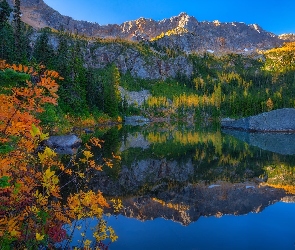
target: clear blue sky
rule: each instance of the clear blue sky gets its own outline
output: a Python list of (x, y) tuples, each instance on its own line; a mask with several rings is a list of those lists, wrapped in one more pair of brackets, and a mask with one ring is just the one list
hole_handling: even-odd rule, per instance
[(160, 20), (178, 15), (181, 12), (185, 12), (201, 21), (209, 21), (218, 20), (222, 22), (230, 22), (235, 21), (240, 22), (244, 22), (248, 24), (259, 24), (262, 28), (275, 34), (290, 33), (295, 33), (295, 0), (246, 0), (244, 1), (238, 0), (145, 0), (56, 0), (43, 0), (50, 6), (64, 15), (70, 16), (78, 20), (84, 20), (98, 23), (102, 25), (107, 24), (120, 24), (126, 21), (134, 20), (140, 17), (151, 18), (155, 20)]

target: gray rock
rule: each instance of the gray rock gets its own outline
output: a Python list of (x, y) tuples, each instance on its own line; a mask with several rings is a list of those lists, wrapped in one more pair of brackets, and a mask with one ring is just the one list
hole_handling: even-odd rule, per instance
[(123, 88), (124, 87), (119, 86), (119, 90), (121, 95), (122, 100), (123, 99), (125, 98), (129, 106), (130, 105), (142, 106), (147, 99), (151, 96), (150, 92), (148, 90), (134, 91), (128, 91)]
[(279, 35), (279, 38), (288, 42), (294, 42), (295, 40), (295, 34), (293, 33), (288, 33), (290, 34), (285, 34)]
[(221, 122), (221, 126), (224, 128), (236, 129), (241, 130), (249, 131), (272, 132), (291, 132), (295, 131), (295, 109), (291, 108), (285, 108), (267, 112), (258, 115), (240, 119), (236, 120), (222, 119)]
[[(121, 73), (130, 72), (133, 77), (137, 77), (145, 79), (164, 79), (181, 75), (188, 77), (192, 77), (194, 68), (192, 62), (187, 55), (191, 53), (202, 53), (210, 51), (219, 54), (230, 52), (246, 54), (250, 54), (258, 49), (264, 49), (276, 47), (282, 45), (284, 41), (277, 36), (264, 30), (256, 24), (252, 25), (240, 23), (200, 22), (193, 17), (183, 13), (173, 17), (159, 21), (155, 21), (151, 19), (141, 18), (137, 20), (125, 22), (123, 24), (101, 25), (84, 21), (77, 21), (68, 16), (64, 16), (48, 6), (43, 0), (21, 0), (22, 20), (37, 29), (48, 27), (59, 30), (62, 26), (67, 31), (91, 37), (111, 39), (121, 39), (134, 41), (143, 41), (148, 49), (144, 52), (132, 43), (124, 42), (109, 42), (112, 40), (102, 40), (102, 43), (96, 42), (89, 40), (83, 52), (84, 56), (84, 66), (90, 68), (102, 68), (111, 63), (115, 63)], [(49, 42), (56, 50), (58, 46), (58, 40), (56, 35), (50, 35)], [(162, 48), (168, 48), (179, 51), (172, 58)], [(39, 34), (34, 34), (30, 36), (32, 48)], [(13, 6), (14, 0), (7, 0)], [(152, 46), (150, 42), (158, 48), (156, 49)]]
[(63, 135), (59, 136), (52, 136), (48, 139), (43, 142), (44, 145), (50, 148), (55, 150), (56, 153), (61, 154), (73, 154), (75, 153), (77, 148), (81, 145), (82, 141), (80, 138), (75, 135)]
[(150, 121), (149, 119), (141, 116), (131, 116), (127, 117), (124, 117), (125, 125), (137, 125), (149, 123)]

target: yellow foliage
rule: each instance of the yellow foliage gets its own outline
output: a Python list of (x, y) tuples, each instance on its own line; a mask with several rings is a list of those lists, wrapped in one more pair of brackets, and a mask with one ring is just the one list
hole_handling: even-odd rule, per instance
[(284, 189), (288, 194), (292, 194), (295, 195), (295, 186), (293, 185), (276, 184), (267, 183), (265, 185), (279, 189)]
[(287, 43), (284, 43), (283, 47), (275, 48), (271, 49), (264, 52), (265, 58), (266, 56), (267, 62), (265, 68), (267, 70), (282, 72), (295, 69), (295, 42), (291, 42)]
[(177, 143), (183, 145), (194, 145), (200, 143), (206, 143), (212, 142), (215, 148), (215, 153), (221, 155), (222, 149), (222, 139), (221, 132), (215, 133), (209, 133), (199, 132), (193, 131), (183, 132), (176, 130), (174, 130), (169, 133), (169, 135), (166, 133), (153, 132), (149, 132), (147, 135), (147, 140), (151, 143), (165, 143), (169, 140), (171, 140), (175, 143)]
[[(36, 155), (38, 143), (47, 138), (49, 134), (43, 134), (40, 122), (36, 117), (37, 113), (43, 112), (43, 107), (45, 103), (57, 104), (57, 95), (58, 85), (55, 80), (62, 80), (57, 72), (40, 67), (42, 72), (38, 73), (31, 67), (20, 65), (10, 65), (0, 59), (0, 71), (9, 68), (27, 74), (38, 81), (33, 83), (29, 80), (23, 83), (22, 87), (15, 87), (7, 94), (0, 94), (0, 143), (12, 145), (12, 149), (6, 153), (0, 154), (0, 179), (4, 183), (0, 188), (0, 243), (8, 240), (12, 242), (11, 246), (25, 246), (29, 242), (31, 249), (37, 249), (41, 241), (46, 240), (46, 244), (53, 244), (68, 239), (64, 230), (61, 226), (65, 223), (69, 223), (73, 220), (96, 216), (99, 220), (104, 212), (104, 208), (110, 207), (101, 192), (80, 192), (76, 194), (70, 194), (66, 204), (62, 204), (60, 192), (62, 188), (59, 180), (65, 174), (71, 175), (71, 182), (76, 181), (78, 176), (85, 178), (84, 174), (79, 169), (79, 165), (73, 158), (67, 168), (62, 164), (54, 151), (47, 147)], [(90, 168), (101, 169), (101, 166), (96, 166), (95, 162), (89, 159), (93, 157), (90, 146), (83, 154), (87, 161), (85, 165), (86, 171)], [(94, 138), (89, 141), (95, 146), (101, 147), (102, 140)], [(116, 237), (111, 233), (105, 237), (112, 240)]]
[(42, 241), (44, 239), (45, 235), (42, 235), (38, 233), (36, 233), (36, 240), (38, 241)]
[(152, 200), (161, 204), (162, 206), (167, 207), (173, 209), (177, 211), (185, 211), (189, 210), (190, 207), (186, 205), (180, 204), (167, 203), (164, 201), (156, 198), (152, 198)]
[(87, 160), (92, 157), (95, 156), (89, 151), (83, 151), (83, 153)]
[(38, 156), (40, 160), (42, 164), (43, 162), (44, 164), (45, 160), (46, 160), (56, 156), (56, 154), (53, 150), (48, 147), (46, 147), (43, 153), (40, 153), (39, 151)]
[(274, 105), (272, 100), (270, 99), (272, 98), (268, 98), (267, 103), (266, 101), (266, 105), (269, 112), (270, 111), (272, 110)]
[(151, 38), (151, 41), (155, 41), (160, 39), (166, 36), (177, 35), (181, 34), (188, 33), (188, 30), (186, 28), (180, 27), (176, 27), (176, 28), (166, 31), (168, 32), (163, 33), (163, 32), (159, 35), (153, 38)]
[(113, 202), (113, 207), (115, 212), (119, 212), (123, 207), (122, 202), (122, 200), (118, 199), (111, 199), (111, 202)]

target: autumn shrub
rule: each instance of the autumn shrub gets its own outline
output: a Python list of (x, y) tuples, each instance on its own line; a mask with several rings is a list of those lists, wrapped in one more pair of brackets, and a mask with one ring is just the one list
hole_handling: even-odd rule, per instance
[[(44, 112), (44, 105), (57, 105), (57, 95), (58, 85), (56, 80), (63, 80), (57, 72), (46, 70), (43, 66), (38, 73), (33, 68), (20, 65), (9, 65), (4, 61), (0, 61), (0, 72), (2, 73), (11, 68), (14, 72), (14, 76), (27, 74), (27, 80), (21, 81), (13, 87), (6, 87), (1, 81), (0, 102), (0, 228), (0, 249), (39, 249), (45, 247), (51, 249), (63, 246), (70, 246), (71, 237), (65, 229), (64, 225), (71, 225), (73, 221), (96, 217), (101, 225), (106, 225), (102, 228), (98, 226), (93, 233), (95, 243), (84, 237), (79, 247), (86, 249), (92, 247), (98, 249), (103, 248), (104, 240), (109, 239), (113, 242), (117, 237), (112, 228), (107, 226), (103, 218), (105, 208), (111, 207), (101, 193), (88, 190), (80, 190), (67, 196), (66, 200), (62, 200), (62, 191), (66, 184), (61, 185), (61, 179), (67, 177), (71, 183), (76, 183), (81, 179), (87, 179), (87, 173), (90, 169), (101, 170), (102, 166), (95, 163), (90, 147), (101, 147), (101, 141), (93, 137), (86, 146), (78, 160), (73, 156), (70, 163), (64, 166), (59, 157), (54, 151), (47, 147), (41, 151), (37, 150), (41, 141), (47, 138), (48, 134), (43, 133), (37, 115)], [(117, 210), (121, 207), (120, 202), (115, 203)], [(106, 160), (106, 164), (111, 165), (111, 160)]]

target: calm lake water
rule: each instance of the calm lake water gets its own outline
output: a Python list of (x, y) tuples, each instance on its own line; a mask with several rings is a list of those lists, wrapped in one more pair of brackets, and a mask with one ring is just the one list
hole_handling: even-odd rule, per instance
[[(294, 134), (271, 134), (247, 133), (235, 131), (223, 131), (214, 125), (196, 126), (158, 124), (141, 126), (126, 126), (122, 128), (113, 128), (104, 134), (105, 145), (102, 150), (96, 152), (97, 158), (110, 157), (113, 152), (122, 158), (114, 163), (114, 167), (96, 174), (89, 185), (95, 190), (101, 190), (107, 198), (121, 198), (125, 209), (107, 219), (120, 238), (109, 246), (111, 250), (124, 249), (279, 249), (295, 249), (295, 200), (294, 196), (295, 192), (295, 139)], [(94, 225), (95, 221), (88, 222)]]

